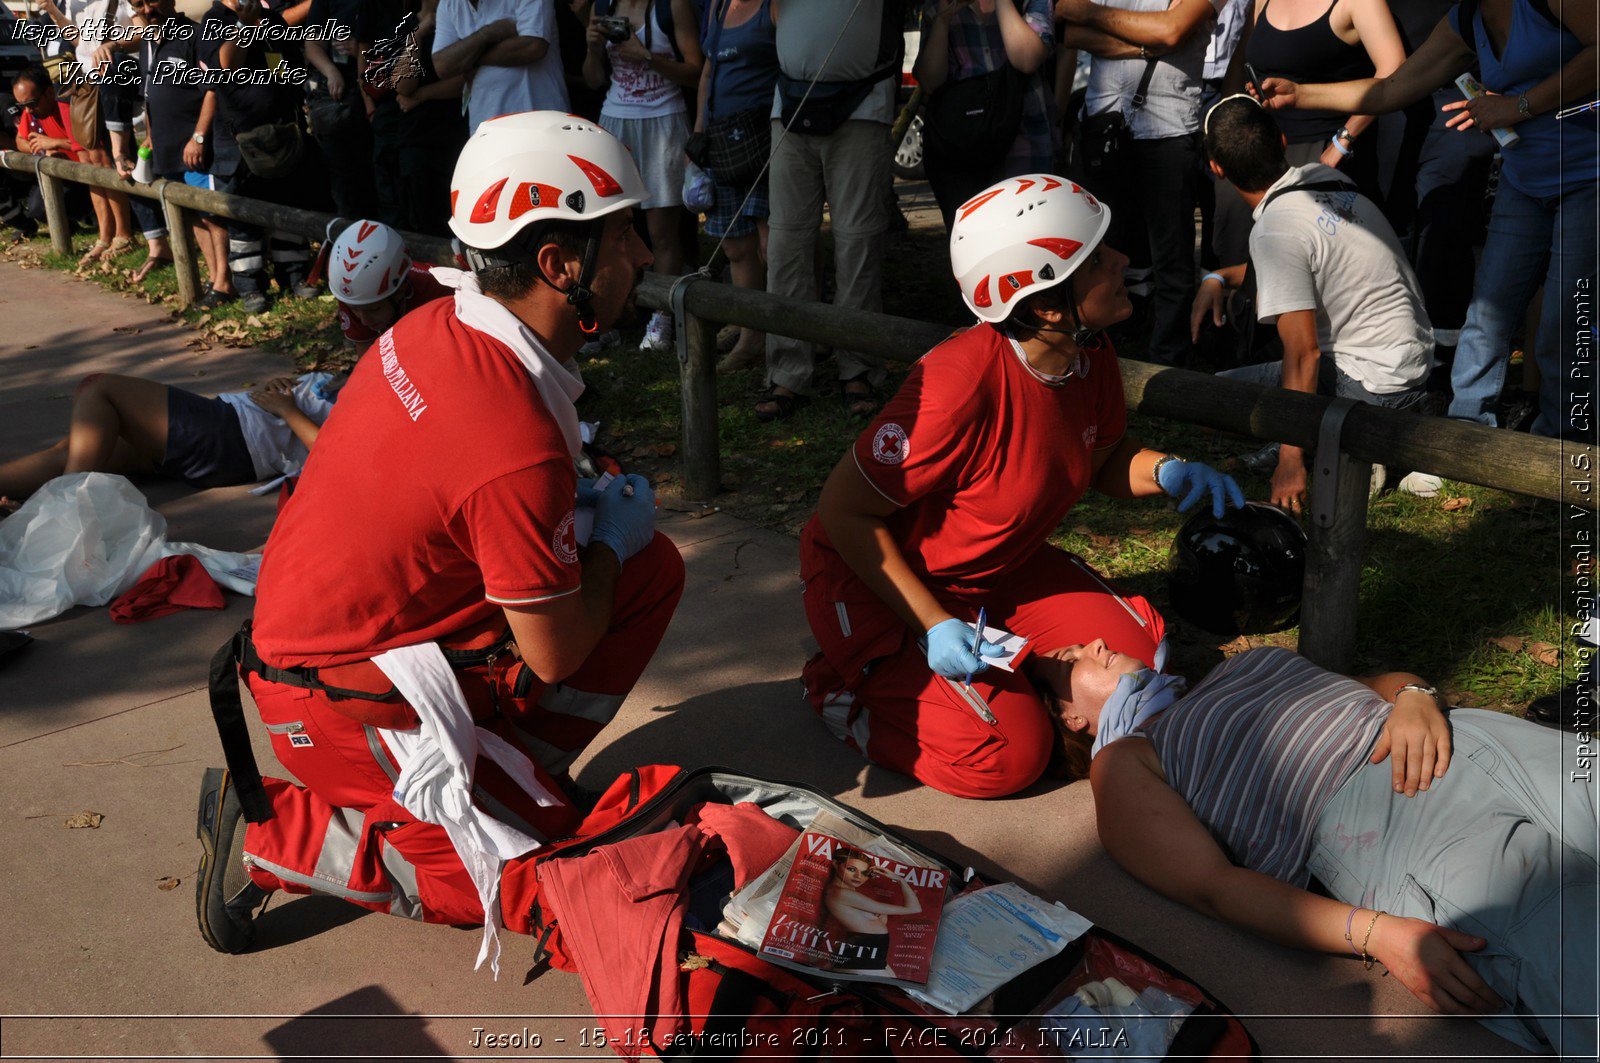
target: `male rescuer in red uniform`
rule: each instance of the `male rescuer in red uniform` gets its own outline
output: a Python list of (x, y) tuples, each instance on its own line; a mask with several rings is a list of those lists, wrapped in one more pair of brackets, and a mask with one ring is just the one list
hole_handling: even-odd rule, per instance
[[(392, 658), (440, 647), (448, 692), (451, 668), (470, 714), (470, 812), (538, 842), (567, 833), (579, 816), (562, 791), (570, 763), (615, 714), (660, 642), (683, 588), (683, 565), (675, 546), (654, 531), (654, 496), (641, 476), (619, 477), (600, 491), (577, 480), (573, 459), (581, 447), (573, 401), (583, 388), (571, 361), (586, 336), (609, 329), (629, 304), (650, 256), (631, 223), (645, 187), (623, 144), (590, 122), (553, 112), (527, 112), (485, 121), (461, 152), (452, 181), (452, 229), (465, 247), (472, 274), (439, 273), (457, 292), (412, 311), (385, 333), (357, 366), (265, 550), (254, 621), (213, 662), (211, 694), (230, 768), (207, 771), (200, 802), (201, 859), (197, 903), (201, 934), (219, 951), (240, 952), (253, 942), (255, 915), (272, 891), (331, 893), (371, 909), (447, 924), (485, 922), (484, 894), (443, 825), (414, 816), (395, 794), (429, 699), (401, 697)], [(304, 785), (256, 775), (233, 678), (236, 666), (248, 685), (277, 757)], [(510, 744), (517, 766), (491, 759), (484, 730)], [(594, 511), (588, 544), (581, 541), (585, 507)], [(499, 912), (520, 911), (510, 885)]]

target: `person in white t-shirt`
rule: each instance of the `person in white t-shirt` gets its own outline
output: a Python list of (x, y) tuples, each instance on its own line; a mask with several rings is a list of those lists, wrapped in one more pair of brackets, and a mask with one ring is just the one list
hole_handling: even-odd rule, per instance
[(439, 78), (445, 79), (460, 75), (468, 79), (464, 95), (467, 102), (469, 134), (485, 120), (505, 114), (541, 110), (567, 111), (569, 101), (557, 42), (555, 12), (551, 0), (442, 0), (437, 11), (432, 58)]
[(0, 497), (23, 499), (59, 475), (88, 471), (166, 476), (203, 488), (242, 484), (298, 473), (331, 410), (345, 376), (319, 372), (275, 379), (252, 391), (227, 393), (212, 399), (146, 379), (109, 374), (91, 374), (77, 387), (68, 436), (50, 447), (0, 464)]
[[(1376, 206), (1335, 170), (1319, 163), (1290, 167), (1285, 156), (1285, 141), (1269, 113), (1248, 95), (1224, 98), (1207, 113), (1203, 138), (1212, 172), (1234, 185), (1256, 219), (1249, 243), (1250, 261), (1205, 275), (1192, 309), (1191, 329), (1196, 334), (1208, 313), (1221, 326), (1229, 289), (1241, 287), (1252, 264), (1258, 321), (1276, 325), (1283, 350), (1283, 361), (1225, 371), (1221, 376), (1310, 393), (1332, 394), (1395, 409), (1413, 409), (1423, 400), (1435, 342), (1415, 275), (1392, 228)], [(1272, 482), (1272, 502), (1299, 512), (1308, 482), (1303, 447), (1281, 446)], [(1423, 494), (1438, 490), (1437, 479), (1413, 473), (1401, 481), (1401, 488)]]

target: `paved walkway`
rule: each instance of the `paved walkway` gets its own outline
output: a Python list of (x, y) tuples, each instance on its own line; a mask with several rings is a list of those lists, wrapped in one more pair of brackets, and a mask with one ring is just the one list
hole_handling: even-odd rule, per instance
[[(480, 934), (370, 914), (327, 898), (293, 898), (268, 906), (255, 953), (229, 958), (209, 951), (193, 927), (194, 803), (202, 768), (221, 761), (203, 690), (207, 658), (248, 613), (250, 600), (231, 597), (225, 612), (181, 614), (141, 625), (114, 626), (103, 609), (80, 609), (32, 629), (39, 641), (0, 672), (0, 943), (4, 1053), (38, 1058), (416, 1056), (453, 1058), (607, 1054), (581, 1040), (589, 1010), (578, 979), (555, 971), (524, 981), (533, 952), (527, 940), (508, 937), (501, 979), (471, 969)], [(1513, 1050), (1471, 1023), (1405, 1016), (1423, 1009), (1396, 984), (1346, 960), (1305, 955), (1262, 944), (1163, 900), (1123, 875), (1098, 848), (1087, 784), (1057, 787), (1005, 802), (963, 803), (868, 766), (830, 738), (799, 700), (798, 672), (811, 646), (800, 607), (795, 540), (719, 514), (699, 521), (671, 514), (663, 522), (688, 561), (688, 589), (661, 651), (597, 749), (578, 764), (579, 782), (596, 788), (637, 763), (722, 764), (757, 775), (804, 780), (955, 857), (1013, 877), (1158, 953), (1243, 1013), (1269, 1057), (1460, 1057)], [(0, 454), (10, 455), (58, 436), (76, 379), (91, 371), (127, 371), (203, 391), (227, 390), (286, 371), (280, 359), (253, 351), (185, 348), (189, 334), (146, 303), (110, 295), (69, 277), (0, 262)], [(170, 519), (172, 537), (241, 550), (264, 540), (274, 505), (237, 489), (194, 492), (150, 484), (151, 501)], [(526, 1028), (543, 1038), (541, 1047), (477, 1047), (476, 1028), (511, 1037)], [(64, 818), (85, 809), (104, 814), (99, 829), (65, 829)], [(329, 558), (325, 579), (337, 579), (338, 558)]]

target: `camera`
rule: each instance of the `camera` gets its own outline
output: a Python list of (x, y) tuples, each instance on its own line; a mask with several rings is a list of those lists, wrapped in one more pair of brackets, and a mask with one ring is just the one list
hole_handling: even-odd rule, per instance
[(602, 16), (595, 19), (596, 24), (602, 36), (612, 43), (620, 43), (632, 36), (632, 28), (627, 16)]

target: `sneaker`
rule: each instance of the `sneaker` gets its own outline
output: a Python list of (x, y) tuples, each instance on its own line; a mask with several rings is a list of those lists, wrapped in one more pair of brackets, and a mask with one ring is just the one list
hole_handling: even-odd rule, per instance
[(674, 323), (670, 314), (658, 311), (651, 318), (639, 347), (644, 350), (665, 351), (673, 349), (675, 341)]
[(240, 306), (247, 314), (258, 314), (266, 311), (269, 306), (268, 297), (263, 293), (258, 291), (243, 294), (240, 298)]
[(292, 290), (293, 298), (307, 300), (320, 298), (321, 290), (318, 286), (307, 283), (295, 284)]
[(1280, 444), (1276, 443), (1271, 443), (1259, 450), (1242, 458), (1241, 463), (1252, 472), (1260, 474), (1271, 474), (1276, 468), (1279, 460)]
[(1373, 463), (1369, 484), (1369, 498), (1373, 498), (1382, 493), (1387, 481), (1387, 470), (1385, 466), (1379, 463)]
[(1406, 474), (1398, 483), (1397, 489), (1402, 492), (1422, 498), (1435, 498), (1442, 490), (1442, 479), (1436, 475), (1413, 471)]
[(231, 954), (243, 952), (253, 943), (255, 915), (272, 893), (251, 881), (244, 862), (245, 823), (241, 804), (227, 769), (211, 768), (204, 772), (197, 819), (197, 836), (203, 843), (203, 852), (197, 875), (196, 900), (198, 925), (205, 942), (218, 951)]
[(621, 341), (620, 333), (614, 329), (601, 335), (595, 339), (587, 342), (580, 347), (579, 353), (586, 357), (594, 357), (613, 347), (617, 346)]

